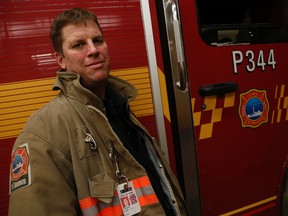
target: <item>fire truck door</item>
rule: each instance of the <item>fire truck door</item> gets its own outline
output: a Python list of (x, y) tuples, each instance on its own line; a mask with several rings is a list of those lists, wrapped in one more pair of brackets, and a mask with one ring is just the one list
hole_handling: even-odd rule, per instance
[[(175, 152), (180, 152), (180, 154), (175, 156), (178, 163), (178, 167), (177, 171), (179, 180), (184, 190), (189, 210), (192, 215), (201, 215), (200, 198), (200, 194), (198, 184), (197, 164), (196, 153), (194, 138), (191, 98), (189, 91), (189, 85), (183, 44), (182, 39), (182, 34), (178, 5), (176, 1), (163, 0), (162, 5), (156, 5), (159, 7), (163, 7), (164, 20), (159, 19), (165, 24), (159, 26), (165, 26), (165, 29), (161, 29), (161, 33), (165, 32), (164, 36), (161, 35), (162, 42), (169, 44), (169, 58), (164, 59), (164, 65), (170, 65), (164, 69), (166, 73), (172, 76), (166, 75), (168, 90), (173, 97), (174, 101), (171, 103), (175, 106), (170, 107), (171, 111), (171, 121), (173, 125), (174, 131), (173, 130)], [(173, 89), (169, 87), (173, 85)]]
[[(275, 215), (277, 198), (288, 149), (286, 142), (287, 132), (287, 99), (288, 95), (287, 86), (287, 44), (288, 38), (286, 20), (288, 16), (282, 12), (281, 5), (284, 1), (259, 1), (257, 5), (250, 1), (245, 1), (164, 0), (158, 5), (160, 28), (164, 61), (170, 104), (176, 159), (178, 163), (177, 172), (186, 196), (187, 202), (192, 215), (233, 215), (237, 213), (245, 213), (260, 212), (264, 215)], [(270, 12), (270, 16), (259, 16), (259, 10)], [(259, 25), (260, 21), (266, 25)], [(283, 31), (287, 32), (284, 37)]]

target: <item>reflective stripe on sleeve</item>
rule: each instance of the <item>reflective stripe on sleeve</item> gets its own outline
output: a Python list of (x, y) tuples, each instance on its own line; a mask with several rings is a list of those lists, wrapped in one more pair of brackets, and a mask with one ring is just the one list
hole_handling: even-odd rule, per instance
[[(118, 196), (117, 191), (115, 191), (113, 200), (112, 202), (107, 204), (99, 201), (98, 199), (93, 197), (89, 197), (79, 200), (79, 204), (81, 208), (83, 215), (84, 216), (118, 216), (123, 215)], [(132, 180), (138, 199), (139, 202), (141, 207), (153, 204), (159, 203), (159, 201), (153, 189), (149, 179), (148, 176), (144, 176), (137, 179)]]

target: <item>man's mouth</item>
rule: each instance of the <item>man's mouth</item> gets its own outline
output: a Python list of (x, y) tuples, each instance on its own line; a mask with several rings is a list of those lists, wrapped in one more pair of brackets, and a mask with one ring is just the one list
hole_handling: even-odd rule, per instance
[(86, 64), (86, 67), (95, 68), (99, 68), (103, 67), (104, 63), (104, 61), (96, 61), (94, 62), (93, 62)]

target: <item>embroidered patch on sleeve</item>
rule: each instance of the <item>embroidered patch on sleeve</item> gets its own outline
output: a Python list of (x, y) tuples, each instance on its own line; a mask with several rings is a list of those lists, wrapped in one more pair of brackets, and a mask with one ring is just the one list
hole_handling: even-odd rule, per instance
[(9, 190), (10, 194), (15, 191), (21, 188), (27, 187), (27, 186), (31, 185), (31, 174), (29, 157), (29, 152), (28, 143), (25, 143), (16, 148), (12, 153), (11, 159), (10, 172), (10, 185)]

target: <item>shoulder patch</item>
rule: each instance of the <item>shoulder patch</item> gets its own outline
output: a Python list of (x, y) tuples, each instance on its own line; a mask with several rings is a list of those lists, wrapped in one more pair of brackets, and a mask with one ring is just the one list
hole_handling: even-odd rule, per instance
[(27, 186), (31, 185), (31, 179), (30, 160), (29, 162), (30, 157), (29, 152), (28, 143), (25, 143), (16, 148), (12, 153), (11, 159), (10, 172), (10, 185), (9, 190), (10, 194), (15, 191), (21, 188), (27, 187)]

